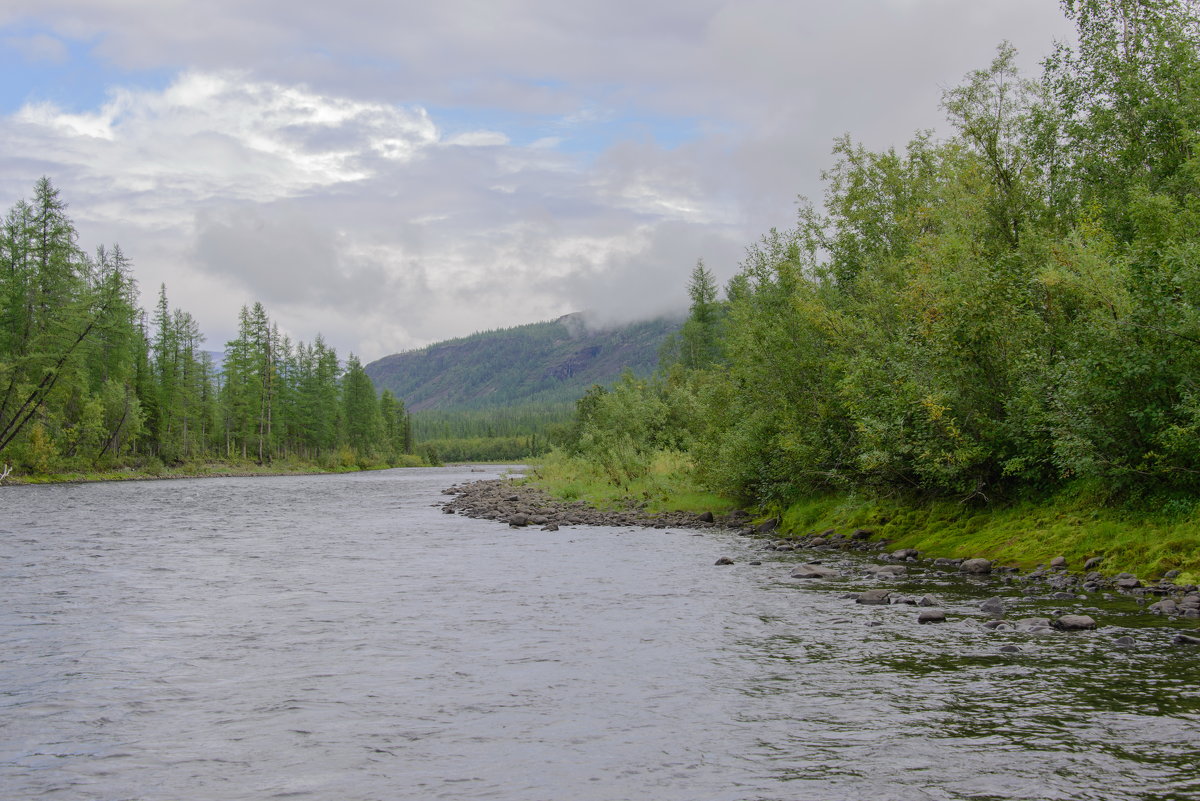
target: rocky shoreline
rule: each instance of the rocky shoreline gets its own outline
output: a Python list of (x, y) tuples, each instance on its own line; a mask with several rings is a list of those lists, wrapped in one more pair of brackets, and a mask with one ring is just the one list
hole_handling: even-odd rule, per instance
[(530, 526), (553, 531), (564, 525), (626, 526), (736, 529), (745, 527), (750, 519), (749, 513), (739, 510), (723, 516), (715, 516), (709, 512), (697, 514), (682, 512), (655, 514), (647, 511), (644, 504), (631, 503), (620, 509), (598, 509), (582, 501), (561, 501), (535, 486), (518, 483), (511, 479), (492, 479), (459, 484), (443, 490), (443, 494), (453, 497), (440, 507), (447, 514), (460, 514), (473, 518), (495, 520), (516, 527)]
[[(980, 558), (925, 558), (913, 548), (888, 551), (888, 543), (866, 528), (840, 532), (832, 529), (791, 538), (778, 538), (778, 520), (772, 519), (752, 525), (752, 516), (741, 509), (725, 514), (675, 512), (655, 514), (634, 501), (619, 509), (598, 509), (582, 501), (561, 501), (535, 486), (508, 479), (492, 479), (456, 485), (442, 491), (451, 498), (441, 505), (443, 513), (497, 521), (515, 528), (533, 527), (552, 532), (565, 525), (624, 526), (731, 530), (764, 540), (760, 550), (777, 552), (804, 551), (815, 557), (792, 567), (790, 579), (833, 579), (856, 574), (875, 581), (905, 581), (927, 572), (952, 573), (993, 582), (1007, 597), (991, 597), (978, 606), (989, 619), (981, 625), (993, 631), (1023, 631), (1031, 633), (1096, 629), (1098, 622), (1079, 605), (1096, 595), (1108, 601), (1123, 595), (1172, 621), (1200, 619), (1200, 586), (1174, 584), (1179, 571), (1170, 571), (1158, 580), (1146, 582), (1127, 572), (1108, 575), (1098, 570), (1104, 559), (1095, 556), (1080, 566), (1082, 572), (1072, 572), (1063, 556), (1027, 572)], [(916, 619), (921, 625), (946, 622), (946, 612), (935, 595), (878, 587), (842, 596), (864, 606), (905, 605), (922, 608)], [(1011, 605), (1022, 599), (1057, 602), (1063, 608), (1052, 617), (1004, 618)], [(860, 562), (851, 569), (829, 566), (823, 552), (831, 557), (840, 552), (860, 552), (873, 555), (883, 563)], [(1200, 637), (1179, 633), (1172, 638), (1176, 645), (1200, 645)], [(716, 565), (734, 565), (735, 559), (722, 556)]]

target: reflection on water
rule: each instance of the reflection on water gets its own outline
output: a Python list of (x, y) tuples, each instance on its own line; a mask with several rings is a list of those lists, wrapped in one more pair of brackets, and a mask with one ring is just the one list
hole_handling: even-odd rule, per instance
[[(1170, 646), (1170, 631), (1126, 600), (1083, 600), (1103, 626), (1097, 632), (1038, 634), (984, 631), (976, 603), (998, 587), (941, 573), (909, 579), (911, 592), (931, 590), (946, 602), (950, 623), (918, 627), (912, 607), (859, 607), (841, 596), (874, 580), (795, 581), (785, 577), (802, 554), (754, 554), (764, 565), (747, 565), (752, 541), (727, 534), (579, 527), (548, 534), (444, 515), (437, 507), (441, 487), (482, 476), (448, 468), (348, 475), (7, 488), (0, 490), (0, 783), (4, 798), (89, 799), (595, 799), (1192, 799), (1200, 797), (1200, 650)], [(1058, 603), (1023, 599), (1012, 592), (1010, 617), (1048, 616)], [(712, 566), (724, 554), (739, 560), (733, 567)], [(1112, 641), (1127, 633), (1136, 645), (1122, 649)]]

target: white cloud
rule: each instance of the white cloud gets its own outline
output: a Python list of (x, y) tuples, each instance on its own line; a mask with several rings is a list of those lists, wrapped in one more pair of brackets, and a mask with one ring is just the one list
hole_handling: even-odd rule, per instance
[[(37, 176), (48, 174), (60, 185), (87, 244), (119, 240), (151, 293), (159, 283), (221, 343), (232, 335), (238, 304), (261, 300), (292, 336), (309, 339), (319, 330), (340, 349), (368, 358), (483, 328), (517, 324), (591, 306), (607, 319), (648, 314), (683, 305), (686, 276), (699, 256), (723, 279), (732, 274), (743, 248), (768, 228), (792, 223), (797, 193), (818, 197), (832, 139), (847, 130), (873, 148), (902, 143), (916, 129), (938, 124), (940, 90), (988, 61), (1001, 38), (1017, 42), (1030, 68), (1066, 28), (1049, 0), (849, 0), (839, 3), (793, 0), (584, 0), (497, 0), (491, 3), (348, 0), (337, 5), (225, 0), (183, 5), (139, 0), (13, 0), (0, 10), (0, 22), (38, 20), (49, 33), (23, 39), (27, 57), (66, 58), (64, 39), (94, 43), (94, 55), (121, 68), (165, 70), (177, 76), (163, 89), (114, 88), (100, 105), (29, 104), (0, 122), (0, 198), (7, 204), (27, 194)], [(459, 112), (444, 124), (424, 107)]]

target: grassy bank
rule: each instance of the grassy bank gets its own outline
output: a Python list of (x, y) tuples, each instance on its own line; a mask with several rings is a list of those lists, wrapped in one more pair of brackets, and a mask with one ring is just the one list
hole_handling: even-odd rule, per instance
[(531, 463), (529, 479), (560, 499), (569, 501), (582, 500), (601, 509), (623, 507), (631, 501), (641, 504), (651, 513), (673, 511), (721, 513), (733, 509), (737, 504), (698, 487), (692, 476), (690, 461), (679, 453), (659, 452), (654, 455), (645, 474), (635, 479), (616, 483), (598, 465), (584, 460), (565, 457), (560, 453), (554, 452)]
[(983, 556), (1005, 564), (1029, 568), (1063, 555), (1076, 571), (1091, 557), (1102, 557), (1101, 571), (1107, 573), (1129, 571), (1143, 578), (1154, 578), (1173, 568), (1183, 571), (1177, 582), (1194, 583), (1200, 580), (1200, 521), (1196, 513), (1175, 515), (1100, 506), (1069, 490), (1050, 498), (976, 509), (951, 501), (911, 501), (844, 496), (832, 496), (800, 501), (783, 511), (781, 529), (787, 533), (800, 534), (827, 529), (866, 528), (891, 541), (898, 548), (915, 548), (930, 556), (961, 557)]
[[(800, 501), (781, 511), (758, 510), (763, 518), (779, 514), (781, 536), (802, 535), (827, 529), (868, 528), (900, 548), (916, 548), (931, 557), (986, 557), (1005, 564), (1030, 568), (1062, 555), (1073, 569), (1080, 569), (1086, 560), (1099, 555), (1104, 561), (1099, 569), (1109, 574), (1127, 570), (1143, 578), (1154, 578), (1171, 569), (1181, 570), (1180, 583), (1200, 583), (1200, 509), (1154, 510), (1109, 507), (1076, 486), (1048, 498), (975, 509), (957, 502), (842, 495), (831, 495)], [(737, 504), (698, 488), (685, 456), (660, 452), (643, 478), (617, 485), (592, 463), (553, 454), (540, 462), (530, 478), (557, 497), (569, 500), (581, 499), (603, 508), (619, 506), (631, 500), (645, 502), (650, 511), (725, 512)]]
[(319, 474), (357, 472), (366, 469), (386, 469), (390, 467), (417, 467), (425, 464), (418, 456), (406, 456), (401, 464), (380, 464), (364, 467), (357, 465), (340, 465), (332, 466), (296, 461), (279, 461), (261, 465), (254, 462), (228, 461), (192, 462), (174, 466), (122, 467), (105, 470), (70, 470), (51, 473), (8, 475), (2, 483), (15, 485), (24, 484), (77, 483), (89, 482), (193, 478), (206, 477), (234, 477)]

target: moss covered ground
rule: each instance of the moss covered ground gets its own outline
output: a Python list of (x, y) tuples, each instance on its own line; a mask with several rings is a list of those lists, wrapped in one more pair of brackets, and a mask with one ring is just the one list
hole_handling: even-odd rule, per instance
[(1190, 584), (1200, 580), (1200, 520), (1197, 513), (1171, 514), (1117, 507), (1097, 506), (1086, 498), (1067, 491), (1049, 498), (972, 509), (954, 501), (923, 501), (845, 496), (829, 496), (792, 503), (781, 515), (781, 530), (797, 535), (830, 528), (866, 528), (889, 540), (898, 548), (915, 548), (930, 556), (961, 557), (983, 556), (1006, 564), (1028, 568), (1062, 555), (1073, 569), (1080, 569), (1088, 558), (1101, 557), (1100, 570), (1107, 573), (1126, 571), (1151, 579), (1175, 568), (1183, 572), (1177, 581)]
[[(929, 557), (986, 557), (1008, 565), (1030, 568), (1062, 555), (1076, 571), (1092, 556), (1103, 560), (1098, 569), (1109, 574), (1128, 571), (1144, 578), (1155, 578), (1172, 569), (1181, 570), (1178, 583), (1200, 583), (1200, 506), (1109, 505), (1080, 488), (1071, 488), (1051, 497), (983, 506), (969, 506), (955, 501), (834, 494), (797, 501), (784, 509), (755, 509), (761, 518), (779, 516), (781, 536), (798, 536), (827, 529), (867, 528), (893, 543), (896, 548), (916, 548)], [(557, 497), (569, 500), (583, 500), (605, 509), (631, 502), (645, 503), (649, 511), (727, 512), (738, 504), (697, 487), (685, 456), (660, 452), (643, 478), (618, 485), (613, 483), (593, 463), (554, 454), (537, 464), (529, 478)]]

